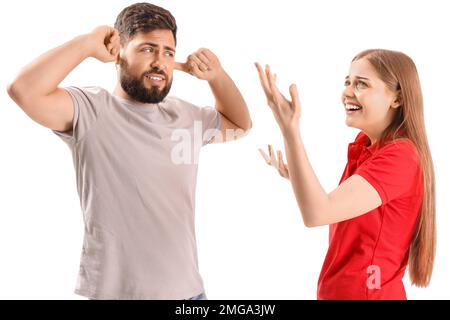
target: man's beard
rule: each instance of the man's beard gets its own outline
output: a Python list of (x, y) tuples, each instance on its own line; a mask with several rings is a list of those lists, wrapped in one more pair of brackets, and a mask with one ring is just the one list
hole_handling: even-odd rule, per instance
[[(140, 79), (134, 76), (130, 73), (129, 66), (125, 59), (120, 59), (120, 82), (123, 89), (128, 95), (131, 98), (136, 101), (143, 103), (148, 103), (155, 104), (161, 102), (168, 94), (171, 88), (172, 82), (171, 78), (169, 82), (168, 76), (165, 72), (157, 68), (154, 68), (144, 73), (140, 78)], [(151, 73), (160, 74), (165, 77), (166, 84), (161, 90), (156, 87), (146, 88), (144, 84), (144, 78), (146, 73)]]

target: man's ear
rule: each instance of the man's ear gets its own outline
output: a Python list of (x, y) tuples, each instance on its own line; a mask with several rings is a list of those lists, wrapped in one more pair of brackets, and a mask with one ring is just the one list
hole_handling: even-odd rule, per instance
[(115, 64), (118, 65), (120, 64), (121, 58), (122, 57), (125, 55), (125, 51), (127, 44), (120, 44), (120, 47), (119, 52), (116, 57)]
[(397, 108), (402, 106), (403, 105), (403, 101), (402, 94), (400, 90), (399, 91), (398, 89), (397, 94), (391, 106), (393, 108)]
[(118, 65), (120, 64), (120, 60), (122, 55), (123, 55), (123, 50), (125, 49), (121, 46), (119, 51), (117, 55), (116, 54), (115, 64)]

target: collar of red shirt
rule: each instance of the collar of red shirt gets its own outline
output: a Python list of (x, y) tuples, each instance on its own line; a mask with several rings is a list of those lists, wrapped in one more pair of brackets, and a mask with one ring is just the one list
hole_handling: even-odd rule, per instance
[(373, 154), (376, 150), (378, 143), (370, 145), (370, 139), (365, 133), (361, 131), (356, 138), (354, 142), (349, 144), (348, 153), (348, 161), (356, 161), (358, 165), (363, 162)]

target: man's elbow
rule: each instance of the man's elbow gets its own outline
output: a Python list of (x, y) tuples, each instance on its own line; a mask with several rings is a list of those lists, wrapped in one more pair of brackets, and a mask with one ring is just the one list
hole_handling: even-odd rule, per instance
[(253, 125), (253, 123), (251, 119), (249, 119), (247, 126), (243, 129), (248, 132), (252, 129)]
[(9, 96), (15, 101), (18, 95), (17, 85), (14, 81), (7, 84), (7, 88), (6, 89)]
[(252, 128), (253, 124), (251, 119), (244, 125), (242, 125), (237, 128), (239, 130), (245, 132), (244, 136), (248, 134)]
[(13, 81), (7, 84), (7, 92), (8, 94), (11, 98), (13, 100), (20, 106), (25, 98), (25, 90), (23, 89), (23, 85), (22, 85), (16, 80)]
[(229, 140), (237, 140), (242, 138), (248, 135), (252, 127), (252, 124), (251, 119), (248, 124), (239, 126), (235, 124), (233, 129), (231, 129), (232, 134), (231, 135), (232, 138), (230, 139), (230, 130), (227, 129), (226, 137), (227, 141)]

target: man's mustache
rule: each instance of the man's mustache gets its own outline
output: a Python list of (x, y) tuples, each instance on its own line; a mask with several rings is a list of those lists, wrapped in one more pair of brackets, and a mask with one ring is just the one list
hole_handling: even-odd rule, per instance
[(167, 81), (168, 77), (167, 74), (162, 70), (158, 68), (152, 68), (152, 69), (144, 73), (143, 76), (145, 76), (149, 74), (158, 74), (164, 76), (164, 77)]

